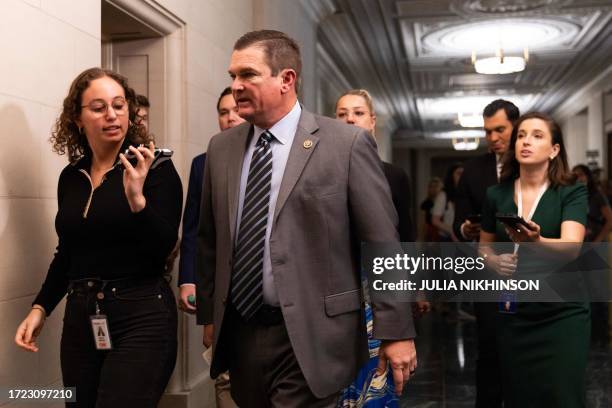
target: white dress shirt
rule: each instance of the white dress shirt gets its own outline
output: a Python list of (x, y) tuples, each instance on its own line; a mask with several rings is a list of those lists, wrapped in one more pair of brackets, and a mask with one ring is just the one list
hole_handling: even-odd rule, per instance
[(244, 156), (240, 184), (239, 202), (235, 243), (238, 242), (240, 224), (250, 165), (255, 146), (261, 134), (267, 130), (274, 136), (271, 146), (272, 154), (272, 169), (270, 199), (265, 238), (263, 265), (263, 297), (264, 303), (274, 306), (278, 306), (279, 302), (274, 283), (271, 266), (269, 242), (276, 203), (286, 165), (301, 114), (301, 107), (297, 100), (291, 111), (269, 129), (264, 129), (254, 126), (254, 131)]

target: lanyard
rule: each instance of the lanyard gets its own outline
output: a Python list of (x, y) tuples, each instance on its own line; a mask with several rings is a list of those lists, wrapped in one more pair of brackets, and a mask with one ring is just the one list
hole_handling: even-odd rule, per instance
[[(530, 221), (533, 216), (539, 202), (544, 194), (548, 188), (549, 184), (548, 179), (542, 186), (539, 191), (538, 195), (534, 201), (529, 213), (526, 217), (522, 217), (527, 221)], [(516, 182), (517, 198), (517, 208), (518, 216), (522, 216), (523, 209), (522, 196), (522, 192), (521, 187), (520, 178), (517, 178)], [(514, 251), (515, 255), (518, 252), (519, 244), (515, 242)]]
[[(534, 202), (532, 206), (529, 214), (525, 217), (523, 217), (526, 221), (530, 221), (540, 200), (546, 191), (549, 185), (547, 180), (540, 189), (539, 193)], [(517, 202), (518, 216), (522, 216), (522, 210), (523, 206), (522, 201), (522, 193), (520, 179), (519, 177), (516, 181), (517, 187), (516, 185), (517, 193)]]

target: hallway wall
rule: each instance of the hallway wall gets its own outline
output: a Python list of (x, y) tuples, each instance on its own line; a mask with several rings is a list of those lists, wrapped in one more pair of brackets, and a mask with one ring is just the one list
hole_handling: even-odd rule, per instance
[(0, 48), (3, 62), (0, 66), (0, 122), (2, 128), (0, 156), (0, 278), (0, 383), (4, 386), (50, 385), (60, 382), (59, 345), (63, 308), (63, 303), (59, 305), (46, 323), (39, 341), (40, 350), (37, 354), (18, 351), (13, 341), (16, 327), (29, 311), (31, 301), (42, 283), (57, 242), (54, 226), (57, 178), (67, 159), (52, 153), (48, 137), (71, 80), (82, 70), (100, 64), (100, 13), (99, 0), (65, 1), (30, 0), (5, 0), (0, 2), (0, 13), (3, 17), (0, 26)]

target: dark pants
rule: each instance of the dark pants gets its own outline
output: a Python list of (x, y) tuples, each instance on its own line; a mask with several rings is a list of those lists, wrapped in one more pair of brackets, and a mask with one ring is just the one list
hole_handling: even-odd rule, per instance
[(223, 335), (229, 345), (229, 370), (232, 383), (231, 391), (232, 397), (241, 408), (304, 407), (315, 408), (336, 407), (340, 392), (322, 399), (317, 398), (310, 389), (296, 359), (280, 310), (264, 313), (260, 313), (249, 323), (244, 322), (238, 312), (229, 305), (226, 310), (226, 325), (229, 330)]
[(502, 406), (502, 387), (500, 357), (498, 347), (496, 334), (497, 332), (498, 303), (481, 303), (475, 302), (474, 306), (477, 322), (478, 352), (478, 356), (476, 368), (476, 408), (497, 408)]
[[(121, 280), (103, 282), (94, 280), (73, 282), (69, 288), (61, 344), (61, 363), (64, 386), (76, 388), (76, 403), (66, 403), (68, 407), (118, 408), (123, 407), (138, 408), (156, 407), (175, 366), (177, 347), (177, 314), (174, 296), (167, 282), (162, 278)], [(89, 316), (95, 314), (96, 300), (100, 308), (100, 313), (107, 316), (113, 350), (104, 351), (96, 350)]]

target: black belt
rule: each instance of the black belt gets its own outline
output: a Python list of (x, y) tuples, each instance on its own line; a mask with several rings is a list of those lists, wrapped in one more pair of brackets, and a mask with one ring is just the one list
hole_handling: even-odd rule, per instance
[(260, 308), (255, 314), (252, 319), (256, 323), (267, 326), (272, 326), (281, 324), (283, 321), (282, 308), (264, 304)]
[(263, 304), (257, 312), (247, 321), (241, 316), (240, 312), (237, 311), (234, 306), (230, 304), (229, 306), (233, 314), (235, 314), (237, 318), (241, 320), (247, 324), (252, 324), (264, 326), (274, 326), (283, 323), (283, 317), (281, 308), (273, 306), (267, 304)]
[(135, 277), (114, 279), (106, 280), (94, 277), (75, 280), (69, 280), (68, 293), (74, 292), (79, 293), (98, 292), (108, 290), (119, 289), (141, 285), (153, 285), (160, 281), (164, 277), (160, 276), (154, 277)]

